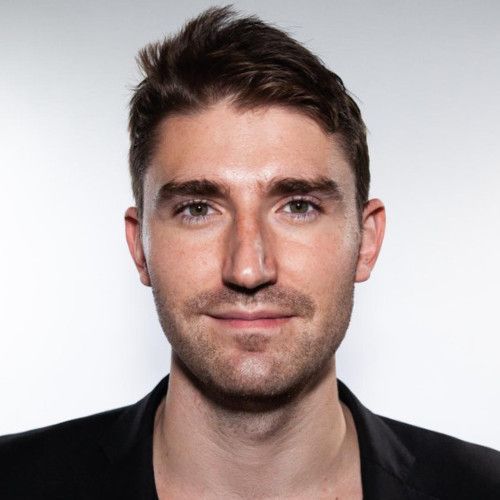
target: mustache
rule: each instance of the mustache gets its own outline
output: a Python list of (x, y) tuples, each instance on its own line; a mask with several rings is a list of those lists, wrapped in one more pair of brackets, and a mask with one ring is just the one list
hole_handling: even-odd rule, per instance
[(316, 309), (314, 302), (310, 297), (290, 287), (274, 286), (262, 289), (252, 294), (244, 293), (228, 288), (204, 291), (196, 295), (186, 302), (185, 307), (186, 312), (191, 313), (206, 313), (211, 311), (215, 311), (223, 305), (231, 305), (245, 307), (258, 307), (273, 306), (290, 314), (311, 318), (313, 317)]

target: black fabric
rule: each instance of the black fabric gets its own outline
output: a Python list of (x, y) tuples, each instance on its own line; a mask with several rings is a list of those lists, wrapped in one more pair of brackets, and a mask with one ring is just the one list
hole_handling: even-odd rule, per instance
[[(155, 411), (167, 391), (168, 375), (157, 386), (151, 393), (134, 405), (27, 432), (0, 437), (0, 500), (60, 499), (69, 500), (85, 499), (156, 500), (152, 458), (152, 439)], [(360, 447), (363, 494), (364, 500), (422, 500), (426, 499), (475, 500), (500, 500), (500, 453), (488, 448), (472, 444), (444, 435), (375, 415), (363, 406), (343, 383), (338, 381), (339, 397), (350, 409), (356, 426)]]

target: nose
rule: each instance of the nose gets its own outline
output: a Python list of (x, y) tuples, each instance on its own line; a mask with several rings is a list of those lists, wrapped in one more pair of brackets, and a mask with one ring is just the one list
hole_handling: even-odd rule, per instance
[(249, 215), (234, 221), (225, 244), (225, 255), (222, 272), (222, 277), (224, 285), (251, 290), (276, 283), (277, 277), (277, 271), (276, 262), (273, 254), (271, 236), (264, 223), (254, 216)]

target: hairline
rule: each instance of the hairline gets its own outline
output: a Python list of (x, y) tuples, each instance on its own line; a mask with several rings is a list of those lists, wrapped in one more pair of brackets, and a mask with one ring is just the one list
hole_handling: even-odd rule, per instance
[[(139, 223), (141, 227), (143, 223), (144, 197), (144, 186), (146, 174), (150, 168), (158, 148), (161, 140), (161, 134), (162, 126), (169, 118), (187, 116), (195, 116), (204, 112), (208, 111), (215, 106), (226, 101), (237, 110), (242, 112), (275, 107), (290, 110), (308, 118), (315, 122), (327, 136), (339, 146), (346, 162), (348, 164), (353, 177), (354, 188), (357, 192), (355, 167), (349, 153), (346, 138), (342, 131), (330, 132), (322, 121), (311, 113), (307, 113), (301, 106), (279, 101), (257, 102), (246, 102), (242, 99), (238, 99), (238, 94), (225, 95), (202, 102), (196, 103), (189, 107), (168, 112), (161, 117), (153, 128), (150, 150), (142, 173), (141, 184), (142, 195), (141, 197), (142, 207), (137, 207)], [(361, 211), (356, 200), (356, 209), (358, 222), (358, 226), (361, 227)]]

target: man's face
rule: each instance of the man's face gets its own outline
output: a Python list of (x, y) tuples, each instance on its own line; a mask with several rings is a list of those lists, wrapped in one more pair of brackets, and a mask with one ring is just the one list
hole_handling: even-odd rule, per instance
[(157, 150), (145, 178), (142, 238), (132, 231), (127, 236), (131, 246), (133, 238), (145, 257), (140, 279), (152, 288), (161, 324), (175, 354), (189, 372), (203, 385), (227, 396), (266, 398), (285, 394), (305, 384), (330, 361), (347, 329), (352, 309), (354, 282), (365, 278), (357, 275), (359, 249), (362, 240), (356, 212), (354, 177), (342, 150), (335, 138), (326, 134), (313, 120), (294, 110), (275, 106), (242, 111), (222, 102), (200, 113), (168, 117), (161, 125)]

